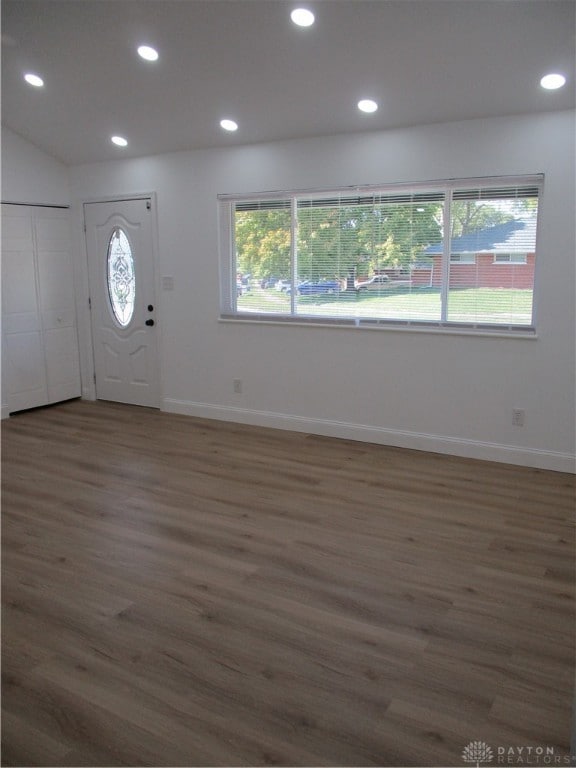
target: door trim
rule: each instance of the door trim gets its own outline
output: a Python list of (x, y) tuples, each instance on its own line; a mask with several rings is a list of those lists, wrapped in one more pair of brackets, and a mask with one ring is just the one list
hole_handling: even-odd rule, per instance
[(158, 322), (157, 347), (158, 378), (160, 410), (162, 410), (164, 387), (164, 375), (162, 367), (163, 312), (159, 279), (159, 264), (158, 209), (157, 192), (145, 192), (129, 193), (92, 197), (83, 197), (80, 201), (82, 234), (83, 264), (82, 290), (78, 292), (79, 299), (77, 310), (78, 317), (83, 316), (86, 322), (85, 329), (86, 354), (83, 362), (81, 357), (81, 368), (84, 361), (86, 373), (86, 378), (82, 377), (82, 399), (96, 401), (96, 373), (94, 351), (92, 317), (90, 306), (90, 292), (86, 213), (85, 205), (95, 203), (114, 203), (150, 199), (152, 206), (150, 213), (153, 279)]

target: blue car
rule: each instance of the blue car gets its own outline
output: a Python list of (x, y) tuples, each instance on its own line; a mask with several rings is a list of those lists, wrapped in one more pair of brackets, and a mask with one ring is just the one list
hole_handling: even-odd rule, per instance
[(298, 294), (303, 295), (330, 294), (339, 293), (342, 289), (341, 283), (337, 280), (322, 280), (317, 282), (311, 281), (303, 281), (298, 287)]

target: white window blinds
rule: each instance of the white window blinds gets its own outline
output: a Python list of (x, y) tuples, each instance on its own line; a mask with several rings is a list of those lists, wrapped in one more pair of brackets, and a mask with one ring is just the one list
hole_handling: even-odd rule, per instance
[(526, 330), (533, 327), (532, 314), (540, 176), (513, 180), (450, 181), (407, 188), (389, 187), (307, 193), (287, 193), (259, 197), (221, 197), (226, 212), (222, 220), (231, 221), (230, 248), (224, 248), (222, 275), (227, 275), (232, 285), (223, 287), (223, 315), (231, 317), (350, 323), (358, 325), (391, 324), (501, 328)]

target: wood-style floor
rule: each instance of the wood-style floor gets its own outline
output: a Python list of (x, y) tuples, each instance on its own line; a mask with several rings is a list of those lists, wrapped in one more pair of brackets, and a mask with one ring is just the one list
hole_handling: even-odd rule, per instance
[(134, 407), (77, 401), (15, 416), (3, 424), (3, 764), (61, 766), (369, 766), (463, 766), (462, 749), (474, 739), (496, 747), (548, 746), (559, 756), (568, 755), (574, 678), (574, 479), (569, 475), (172, 415)]

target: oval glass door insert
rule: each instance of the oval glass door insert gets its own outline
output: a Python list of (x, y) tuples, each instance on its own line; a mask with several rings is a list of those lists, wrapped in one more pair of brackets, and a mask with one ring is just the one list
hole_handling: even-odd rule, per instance
[(134, 260), (127, 235), (120, 227), (116, 227), (112, 233), (108, 247), (107, 264), (107, 278), (109, 297), (114, 316), (122, 327), (126, 327), (130, 322), (134, 313), (135, 287)]

